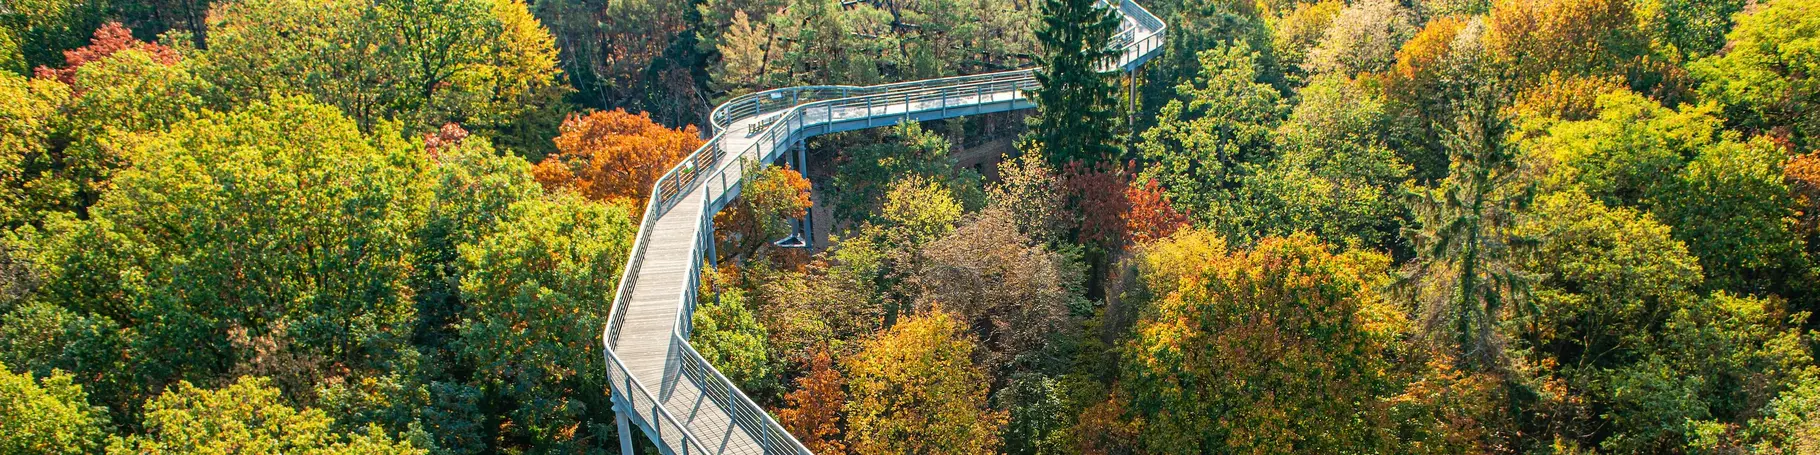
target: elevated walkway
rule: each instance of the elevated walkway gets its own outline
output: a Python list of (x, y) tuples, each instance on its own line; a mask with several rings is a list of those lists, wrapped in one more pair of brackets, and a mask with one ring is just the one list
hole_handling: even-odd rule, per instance
[[(871, 86), (806, 86), (758, 92), (723, 103), (712, 114), (715, 136), (656, 182), (619, 287), (603, 338), (610, 390), (618, 419), (623, 451), (630, 452), (630, 426), (636, 426), (665, 454), (811, 454), (807, 449), (698, 354), (687, 342), (704, 255), (711, 250), (712, 216), (739, 195), (747, 162), (771, 163), (808, 136), (887, 126), (908, 120), (923, 121), (1035, 107), (1023, 94), (1039, 87), (1032, 69), (1014, 71)], [(1103, 65), (1107, 71), (1129, 71), (1161, 52), (1165, 25), (1131, 0), (1122, 0), (1117, 6), (1125, 21), (1113, 44), (1122, 51)]]

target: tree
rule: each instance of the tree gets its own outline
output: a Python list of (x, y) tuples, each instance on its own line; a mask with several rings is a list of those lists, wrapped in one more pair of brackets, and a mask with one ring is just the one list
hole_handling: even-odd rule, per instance
[(1469, 371), (1502, 369), (1504, 362), (1502, 342), (1494, 329), (1506, 312), (1520, 302), (1530, 277), (1511, 263), (1511, 255), (1529, 242), (1510, 233), (1516, 212), (1526, 203), (1530, 192), (1518, 178), (1513, 148), (1504, 141), (1509, 124), (1483, 93), (1469, 102), (1448, 139), (1450, 174), (1434, 188), (1416, 188), (1411, 203), (1417, 225), (1404, 233), (1414, 246), (1416, 258), (1403, 269), (1400, 285), (1416, 301), (1422, 326), (1428, 337), (1453, 349), (1462, 369)]
[(0, 13), (0, 29), (4, 29), (21, 52), (22, 66), (20, 70), (55, 64), (63, 59), (63, 51), (79, 47), (106, 18), (107, 8), (111, 2), (90, 0), (22, 0), (8, 3), (8, 7)]
[(370, 140), (333, 108), (296, 98), (280, 98), (271, 104), (255, 103), (230, 113), (208, 113), (197, 119), (178, 122), (167, 132), (130, 137), (121, 155), (135, 157), (135, 165), (116, 174), (84, 220), (61, 214), (46, 221), (46, 227), (28, 238), (45, 282), (37, 298), (98, 322), (96, 343), (109, 361), (71, 363), (70, 369), (101, 368), (125, 390), (98, 389), (110, 408), (131, 411), (150, 393), (179, 380), (205, 381), (233, 373), (270, 374), (278, 385), (307, 398), (322, 376), (372, 373), (405, 349), (412, 309), (409, 281), (413, 225), (420, 218), (425, 194), (416, 177), (418, 153), (402, 141)]
[(1335, 0), (1323, 0), (1316, 2), (1298, 2), (1293, 9), (1276, 20), (1270, 28), (1272, 36), (1270, 48), (1276, 52), (1280, 62), (1285, 68), (1303, 71), (1295, 77), (1307, 76), (1304, 69), (1308, 62), (1310, 51), (1318, 45), (1329, 28), (1345, 7), (1342, 2)]
[(760, 88), (761, 79), (768, 71), (770, 45), (773, 39), (769, 24), (752, 21), (745, 11), (740, 10), (735, 12), (730, 26), (724, 34), (723, 42), (716, 48), (723, 58), (714, 78), (733, 92), (751, 91)]
[(735, 257), (756, 252), (770, 242), (792, 234), (791, 220), (803, 218), (811, 207), (811, 183), (797, 171), (754, 162), (746, 164), (745, 183), (731, 209), (715, 215), (716, 236), (725, 243), (732, 241), (721, 254), (728, 257)]
[(1152, 453), (1266, 452), (1286, 448), (1317, 451), (1381, 448), (1389, 442), (1377, 430), (1387, 424), (1380, 395), (1392, 383), (1390, 350), (1409, 328), (1403, 313), (1376, 291), (1390, 281), (1388, 257), (1360, 251), (1336, 252), (1308, 235), (1262, 239), (1251, 250), (1229, 250), (1218, 236), (1191, 228), (1145, 248), (1137, 272), (1149, 305), (1124, 350), (1126, 359), (1115, 396), (1129, 403), (1127, 418), (1137, 423), (1141, 450)]
[(1794, 205), (1782, 176), (1785, 154), (1765, 137), (1746, 142), (1724, 141), (1705, 148), (1680, 171), (1655, 210), (1656, 216), (1675, 228), (1675, 234), (1699, 257), (1712, 288), (1756, 295), (1771, 293), (1789, 296), (1811, 278), (1797, 238), (1794, 234)]
[(836, 369), (827, 348), (816, 349), (809, 362), (807, 373), (797, 379), (795, 390), (784, 396), (787, 407), (777, 411), (777, 420), (793, 435), (798, 436), (805, 447), (816, 453), (843, 453), (846, 447), (843, 442), (841, 429), (842, 409), (847, 402), (844, 387), (846, 382), (840, 371)]
[(47, 66), (40, 66), (35, 71), (36, 77), (56, 79), (66, 84), (74, 85), (77, 72), (85, 64), (106, 58), (117, 52), (129, 49), (137, 50), (150, 54), (154, 61), (167, 65), (175, 64), (180, 58), (175, 50), (158, 44), (141, 42), (134, 38), (129, 30), (117, 22), (109, 22), (96, 30), (89, 45), (64, 52), (65, 67), (53, 69)]
[(1607, 0), (1497, 0), (1485, 20), (1484, 44), (1487, 55), (1508, 75), (1504, 78), (1515, 88), (1527, 88), (1554, 72), (1572, 75), (1620, 76), (1634, 88), (1646, 92), (1665, 83), (1673, 89), (1674, 82), (1663, 81), (1651, 66), (1647, 39), (1638, 30), (1630, 2)]
[(573, 328), (606, 326), (609, 307), (598, 303), (610, 300), (635, 232), (625, 207), (587, 202), (575, 195), (559, 193), (551, 197), (525, 200), (512, 204), (498, 230), (460, 248), (463, 274), (460, 287), (468, 308), (461, 317), (462, 357), (475, 366), (474, 381), (486, 400), (499, 408), (496, 415), (515, 424), (497, 431), (498, 444), (554, 451), (580, 450), (608, 441), (607, 428), (586, 424), (605, 420), (611, 406), (602, 390), (608, 387), (603, 364), (599, 363), (601, 344), (596, 332)]
[(45, 164), (37, 161), (57, 149), (50, 139), (59, 130), (56, 126), (62, 117), (57, 109), (68, 101), (69, 88), (54, 81), (29, 79), (11, 74), (0, 74), (0, 123), (0, 225), (10, 228), (40, 220), (44, 211), (62, 207), (65, 200), (54, 191), (45, 191), (45, 185), (31, 183), (43, 178)]
[(1368, 0), (1351, 4), (1339, 12), (1326, 29), (1318, 44), (1308, 54), (1305, 71), (1312, 73), (1325, 73), (1348, 77), (1353, 77), (1361, 73), (1375, 73), (1389, 69), (1395, 61), (1395, 54), (1403, 44), (1417, 33), (1418, 18), (1416, 14), (1395, 0)]
[(1705, 97), (1719, 102), (1726, 107), (1726, 117), (1732, 124), (1758, 134), (1769, 134), (1789, 142), (1798, 150), (1812, 149), (1820, 140), (1820, 110), (1815, 107), (1820, 101), (1820, 80), (1813, 75), (1820, 74), (1820, 64), (1812, 56), (1820, 52), (1815, 37), (1820, 36), (1819, 2), (1811, 0), (1773, 0), (1737, 17), (1737, 25), (1726, 37), (1726, 50), (1689, 65), (1689, 71), (1702, 82), (1699, 92)]
[(1410, 170), (1383, 141), (1382, 128), (1388, 121), (1383, 102), (1341, 76), (1317, 75), (1300, 93), (1302, 99), (1285, 122), (1274, 130), (1278, 153), (1273, 160), (1246, 168), (1251, 172), (1241, 180), (1230, 225), (1244, 226), (1240, 231), (1246, 236), (1284, 236), (1299, 232), (1310, 232), (1333, 243), (1360, 246), (1390, 244), (1405, 210), (1400, 197)]
[(1041, 4), (1042, 26), (1035, 35), (1042, 48), (1038, 61), (1043, 66), (1035, 74), (1041, 86), (1030, 95), (1039, 109), (1030, 122), (1031, 130), (1026, 139), (1039, 143), (1053, 164), (1059, 165), (1081, 160), (1090, 164), (1114, 160), (1122, 153), (1122, 147), (1115, 85), (1102, 66), (1120, 54), (1109, 46), (1120, 25), (1120, 17), (1114, 9), (1102, 7), (1095, 0), (1043, 0)]
[(557, 84), (559, 73), (553, 40), (529, 12), (523, 0), (410, 0), (310, 2), (295, 0), (266, 0), (225, 4), (210, 20), (208, 49), (200, 59), (213, 71), (203, 71), (237, 100), (261, 99), (280, 94), (306, 94), (339, 108), (368, 132), (389, 120), (403, 122), (409, 132), (432, 130), (450, 122), (460, 123), (502, 145), (539, 157), (556, 127), (565, 88)]
[(630, 114), (620, 109), (583, 115), (572, 115), (563, 122), (562, 134), (555, 139), (557, 153), (545, 158), (533, 171), (539, 181), (550, 191), (571, 190), (587, 198), (628, 207), (641, 207), (658, 178), (704, 143), (695, 128), (669, 129), (655, 123), (646, 114)]
[(940, 308), (969, 328), (985, 350), (983, 363), (995, 377), (1011, 370), (1024, 369), (1056, 361), (1051, 341), (1090, 313), (1090, 304), (1079, 297), (1084, 294), (1085, 270), (1077, 262), (1018, 231), (1009, 213), (990, 208), (952, 232), (925, 245), (908, 284), (917, 290), (917, 308)]
[(957, 196), (962, 197), (978, 183), (979, 176), (971, 170), (959, 169), (951, 152), (952, 144), (937, 132), (923, 128), (920, 123), (908, 122), (889, 129), (880, 142), (842, 150), (843, 157), (835, 172), (832, 186), (841, 190), (831, 194), (837, 217), (857, 223), (879, 220), (883, 203), (892, 183), (900, 179), (918, 177), (941, 183)]
[(106, 451), (111, 454), (246, 453), (376, 454), (381, 453), (422, 454), (428, 452), (414, 447), (408, 442), (394, 441), (376, 427), (369, 427), (360, 433), (345, 434), (334, 430), (335, 419), (316, 409), (296, 409), (283, 403), (279, 392), (267, 378), (243, 377), (227, 387), (212, 391), (198, 388), (187, 382), (180, 382), (147, 404), (145, 434), (113, 439)]
[(986, 454), (995, 452), (1001, 444), (998, 434), (1006, 416), (988, 407), (986, 372), (970, 361), (975, 345), (964, 333), (963, 323), (937, 309), (905, 320), (866, 343), (861, 351), (844, 360), (848, 376), (849, 395), (845, 410), (848, 426), (847, 442), (855, 454)]
[(952, 231), (961, 220), (963, 209), (954, 198), (951, 192), (935, 181), (919, 177), (910, 177), (894, 181), (886, 195), (882, 209), (884, 216), (879, 225), (888, 230), (894, 241), (898, 241), (905, 245), (919, 245), (936, 239)]
[(722, 272), (705, 278), (718, 283), (710, 288), (706, 280), (700, 291), (699, 303), (693, 315), (690, 342), (700, 355), (748, 395), (760, 395), (775, 388), (778, 384), (773, 376), (774, 369), (767, 352), (769, 342), (765, 327), (759, 323), (750, 309), (746, 291), (725, 278)]
[(75, 383), (70, 375), (59, 371), (41, 379), (35, 379), (31, 373), (14, 374), (5, 364), (0, 363), (0, 413), (7, 415), (0, 423), (0, 452), (16, 453), (69, 454), (92, 453), (100, 449), (109, 424), (105, 409), (89, 404), (82, 386)]
[(1124, 197), (1128, 201), (1130, 208), (1123, 216), (1128, 239), (1135, 244), (1142, 244), (1171, 236), (1174, 232), (1189, 226), (1189, 214), (1176, 210), (1166, 192), (1155, 179), (1146, 179), (1141, 181), (1135, 179), (1124, 191)]
[(1174, 201), (1205, 222), (1214, 222), (1226, 213), (1221, 207), (1240, 173), (1240, 164), (1259, 160), (1271, 145), (1270, 132), (1282, 118), (1281, 94), (1269, 85), (1257, 82), (1258, 71), (1254, 63), (1258, 56), (1240, 42), (1199, 53), (1201, 72), (1197, 77), (1176, 87), (1179, 99), (1171, 100), (1161, 111), (1157, 125), (1144, 131), (1138, 150), (1149, 164), (1141, 178), (1153, 178), (1159, 181)]

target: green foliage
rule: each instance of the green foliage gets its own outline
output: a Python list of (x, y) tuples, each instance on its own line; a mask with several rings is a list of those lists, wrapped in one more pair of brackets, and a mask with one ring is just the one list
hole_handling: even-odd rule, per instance
[(148, 404), (145, 422), (146, 434), (112, 439), (107, 451), (111, 454), (251, 453), (256, 454), (298, 453), (309, 454), (425, 454), (425, 450), (414, 448), (410, 443), (393, 441), (373, 426), (363, 432), (344, 434), (333, 429), (335, 419), (316, 409), (297, 409), (283, 403), (278, 390), (265, 378), (245, 377), (226, 387), (214, 391), (197, 388), (186, 382), (180, 382)]
[(1388, 443), (1378, 429), (1387, 424), (1376, 401), (1391, 382), (1389, 352), (1409, 328), (1404, 315), (1376, 291), (1390, 282), (1388, 257), (1364, 252), (1333, 253), (1328, 246), (1307, 235), (1264, 239), (1249, 251), (1229, 251), (1220, 238), (1205, 231), (1186, 231), (1148, 248), (1137, 269), (1146, 294), (1153, 297), (1126, 348), (1118, 396), (1128, 399), (1141, 450), (1151, 453), (1268, 452), (1286, 447), (1316, 451), (1369, 451)]
[(1547, 131), (1521, 144), (1533, 159), (1544, 160), (1549, 168), (1544, 186), (1574, 185), (1608, 205), (1640, 206), (1649, 207), (1672, 187), (1674, 181), (1663, 177), (1679, 172), (1691, 158), (1718, 141), (1719, 120), (1701, 108), (1687, 108), (1678, 113), (1625, 89), (1598, 95), (1595, 119), (1553, 123), (1543, 122)]
[(93, 453), (100, 449), (109, 425), (105, 410), (89, 404), (82, 386), (75, 383), (70, 376), (59, 371), (41, 379), (35, 379), (31, 373), (14, 374), (4, 363), (0, 363), (0, 414), (7, 416), (0, 420), (0, 453), (73, 454)]
[(1298, 232), (1310, 232), (1337, 244), (1384, 245), (1392, 241), (1404, 212), (1399, 195), (1410, 170), (1380, 139), (1382, 126), (1388, 121), (1381, 101), (1345, 78), (1321, 74), (1299, 93), (1302, 98), (1288, 119), (1273, 132), (1279, 153), (1273, 161), (1248, 168), (1253, 173), (1243, 178), (1233, 210), (1236, 219), (1224, 223), (1242, 226), (1246, 236), (1283, 236)]
[(880, 208), (893, 182), (906, 178), (920, 178), (942, 183), (957, 196), (966, 197), (967, 193), (978, 192), (979, 175), (971, 170), (959, 168), (950, 153), (953, 146), (937, 132), (923, 128), (920, 123), (910, 122), (891, 128), (881, 142), (843, 150), (845, 160), (836, 169), (832, 186), (840, 190), (831, 194), (837, 217), (857, 223), (880, 221)]
[(951, 192), (935, 181), (919, 177), (906, 177), (892, 183), (881, 209), (883, 213), (880, 226), (888, 230), (893, 240), (903, 244), (918, 245), (935, 239), (952, 231), (961, 220), (962, 208)]
[(1117, 51), (1109, 47), (1113, 36), (1119, 29), (1122, 20), (1115, 9), (1102, 7), (1094, 0), (1043, 0), (1040, 4), (1043, 23), (1035, 34), (1041, 49), (1036, 79), (1042, 85), (1030, 96), (1037, 106), (1037, 113), (1029, 120), (1031, 129), (1027, 139), (1039, 145), (1052, 163), (1059, 165), (1077, 161), (1092, 164), (1116, 160), (1123, 153), (1116, 87), (1112, 78), (1102, 71), (1101, 64), (1117, 55)]
[(458, 327), (462, 338), (460, 357), (474, 365), (475, 382), (485, 396), (508, 404), (497, 414), (515, 423), (497, 436), (507, 444), (539, 450), (573, 451), (607, 438), (606, 427), (588, 424), (605, 421), (611, 407), (602, 391), (607, 388), (597, 332), (575, 328), (605, 326), (611, 297), (632, 242), (633, 228), (625, 208), (589, 203), (570, 193), (524, 200), (509, 205), (497, 230), (461, 247), (461, 291), (466, 307)]
[(1727, 119), (1733, 124), (1750, 131), (1786, 138), (1799, 148), (1811, 148), (1820, 142), (1820, 109), (1815, 106), (1820, 100), (1820, 80), (1814, 76), (1820, 71), (1820, 3), (1812, 0), (1775, 0), (1761, 4), (1760, 8), (1738, 15), (1736, 27), (1726, 36), (1727, 50), (1692, 64), (1688, 69), (1701, 81), (1700, 94), (1725, 105)]
[(1784, 156), (1782, 150), (1764, 138), (1745, 143), (1726, 141), (1705, 148), (1680, 171), (1656, 212), (1661, 219), (1676, 228), (1675, 234), (1700, 258), (1712, 287), (1742, 293), (1776, 292), (1784, 294), (1797, 282), (1806, 281), (1806, 261), (1800, 254), (1800, 246), (1793, 232), (1793, 204), (1781, 172)]
[(19, 43), (12, 30), (0, 27), (0, 71), (22, 75), (28, 73)]
[(1428, 337), (1454, 350), (1450, 354), (1467, 370), (1496, 369), (1505, 362), (1499, 335), (1493, 329), (1506, 311), (1521, 303), (1531, 277), (1511, 263), (1513, 254), (1527, 246), (1529, 241), (1510, 232), (1518, 211), (1526, 205), (1531, 192), (1516, 170), (1514, 147), (1505, 141), (1509, 125), (1492, 100), (1481, 96), (1469, 104), (1449, 133), (1448, 148), (1452, 163), (1448, 177), (1433, 187), (1414, 187), (1410, 203), (1416, 225), (1405, 231), (1417, 255), (1404, 269), (1400, 287), (1417, 302), (1419, 319)]
[(5, 29), (21, 54), (23, 67), (56, 66), (64, 60), (63, 51), (79, 47), (85, 43), (93, 31), (103, 23), (109, 2), (102, 0), (16, 0), (8, 3), (6, 8), (0, 10), (0, 28)]
[[(410, 221), (421, 215), (422, 188), (414, 183), (412, 156), (387, 144), (372, 144), (332, 108), (283, 97), (272, 104), (254, 104), (234, 113), (212, 114), (174, 125), (169, 133), (130, 137), (125, 153), (138, 165), (120, 172), (85, 219), (57, 215), (48, 220), (31, 253), (45, 280), (40, 299), (124, 330), (107, 336), (120, 338), (111, 362), (126, 361), (119, 378), (140, 377), (123, 385), (128, 391), (101, 390), (115, 409), (131, 409), (149, 392), (178, 379), (206, 380), (236, 370), (270, 373), (280, 385), (296, 391), (311, 389), (316, 362), (336, 362), (356, 370), (372, 369), (402, 346), (404, 334), (391, 329), (411, 320), (409, 292), (404, 285), (409, 273)], [(78, 370), (116, 368), (109, 363), (77, 362)]]
[(1270, 85), (1258, 82), (1257, 55), (1240, 42), (1199, 53), (1201, 73), (1195, 78), (1176, 87), (1179, 99), (1171, 100), (1162, 110), (1156, 126), (1144, 131), (1138, 148), (1142, 157), (1150, 164), (1143, 177), (1156, 179), (1166, 188), (1172, 201), (1206, 223), (1218, 220), (1231, 210), (1223, 206), (1230, 197), (1227, 191), (1241, 174), (1240, 164), (1258, 161), (1269, 151), (1271, 130), (1280, 122), (1283, 111), (1280, 93)]
[(717, 293), (704, 292), (692, 319), (691, 345), (712, 365), (749, 395), (757, 395), (777, 387), (767, 350), (769, 345), (768, 334), (750, 309), (746, 291), (740, 287), (722, 285)]
[(231, 3), (211, 18), (208, 50), (199, 57), (205, 74), (234, 100), (256, 100), (284, 94), (304, 94), (341, 109), (367, 132), (387, 121), (402, 121), (410, 131), (427, 131), (449, 122), (459, 122), (506, 147), (543, 155), (561, 117), (556, 109), (565, 88), (556, 83), (559, 74), (553, 40), (519, 0), (404, 0), (376, 2), (271, 0)]

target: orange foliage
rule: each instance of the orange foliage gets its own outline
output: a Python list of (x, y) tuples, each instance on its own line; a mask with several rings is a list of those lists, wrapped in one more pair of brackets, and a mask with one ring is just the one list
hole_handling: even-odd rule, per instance
[(1126, 189), (1124, 194), (1129, 207), (1124, 216), (1128, 239), (1136, 243), (1145, 243), (1168, 236), (1189, 224), (1188, 215), (1174, 208), (1160, 184), (1154, 179), (1149, 179), (1143, 185), (1133, 181)]
[(108, 22), (95, 31), (90, 45), (70, 50), (64, 51), (66, 63), (64, 68), (56, 69), (43, 66), (38, 67), (35, 72), (37, 77), (55, 79), (67, 84), (74, 85), (76, 73), (85, 64), (103, 59), (123, 50), (134, 49), (143, 51), (151, 55), (153, 60), (166, 65), (174, 64), (179, 60), (179, 56), (175, 50), (158, 44), (142, 42), (132, 36), (131, 31), (118, 22)]
[(845, 380), (839, 371), (832, 367), (833, 363), (827, 349), (823, 347), (817, 350), (811, 360), (809, 374), (797, 379), (795, 390), (784, 396), (788, 407), (777, 412), (777, 419), (790, 433), (799, 437), (803, 445), (815, 453), (845, 453), (845, 446), (841, 439), (839, 423), (841, 409), (847, 403), (844, 390)]
[(636, 207), (641, 205), (658, 178), (704, 143), (695, 127), (691, 126), (679, 130), (667, 128), (652, 121), (647, 114), (630, 114), (621, 109), (603, 112), (594, 112), (584, 116), (572, 115), (565, 120), (555, 141), (558, 152), (546, 158), (533, 169), (533, 176), (548, 190), (569, 189), (591, 199)]
[(427, 155), (433, 160), (439, 160), (442, 152), (460, 146), (465, 138), (469, 136), (469, 132), (456, 123), (451, 122), (444, 125), (437, 132), (424, 134), (424, 142)]
[(1820, 150), (1795, 157), (1787, 162), (1784, 169), (1784, 177), (1797, 204), (1799, 227), (1804, 234), (1812, 235), (1820, 230)]
[(1439, 67), (1452, 50), (1452, 44), (1460, 30), (1467, 24), (1457, 17), (1448, 16), (1435, 19), (1427, 23), (1422, 30), (1399, 49), (1396, 55), (1397, 62), (1392, 72), (1395, 79), (1407, 81), (1424, 77)]

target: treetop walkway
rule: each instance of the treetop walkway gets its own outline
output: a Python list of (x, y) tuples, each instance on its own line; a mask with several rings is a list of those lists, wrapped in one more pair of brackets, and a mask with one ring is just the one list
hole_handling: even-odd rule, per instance
[[(802, 86), (763, 91), (741, 96), (719, 105), (710, 116), (715, 136), (656, 181), (617, 291), (603, 339), (610, 391), (616, 412), (622, 451), (631, 453), (630, 426), (635, 425), (666, 455), (719, 454), (807, 455), (812, 453), (695, 351), (688, 340), (704, 256), (713, 252), (712, 217), (739, 195), (748, 163), (772, 163), (794, 148), (806, 138), (824, 134), (894, 125), (906, 121), (923, 121), (1030, 108), (1035, 106), (1024, 94), (1039, 87), (1033, 68), (1013, 71), (870, 86)], [(1120, 52), (1101, 66), (1106, 71), (1130, 71), (1161, 52), (1166, 26), (1132, 0), (1117, 0), (1123, 23), (1111, 42)]]

